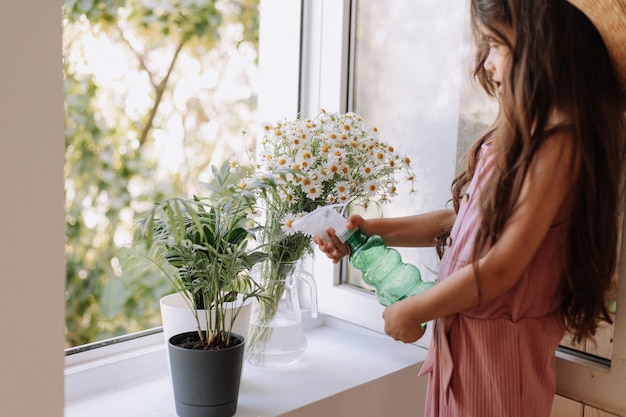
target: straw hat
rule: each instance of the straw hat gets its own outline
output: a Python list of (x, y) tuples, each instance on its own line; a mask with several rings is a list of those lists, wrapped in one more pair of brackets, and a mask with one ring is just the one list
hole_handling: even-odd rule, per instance
[(626, 0), (567, 0), (585, 14), (599, 31), (610, 54), (615, 71), (625, 93), (626, 93)]

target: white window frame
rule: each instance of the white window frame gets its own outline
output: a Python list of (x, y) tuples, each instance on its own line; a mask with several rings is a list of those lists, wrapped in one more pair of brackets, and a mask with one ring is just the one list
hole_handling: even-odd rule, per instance
[[(300, 104), (304, 114), (309, 114), (323, 106), (332, 111), (343, 111), (347, 110), (348, 84), (350, 0), (304, 1), (303, 26), (303, 45), (307, 46), (304, 50)], [(557, 392), (566, 397), (618, 415), (626, 415), (626, 324), (626, 309), (617, 307), (616, 322), (621, 325), (615, 326), (611, 363), (610, 367), (576, 356), (557, 351)], [(332, 264), (323, 254), (317, 253), (312, 264), (318, 287), (320, 308), (323, 312), (378, 331), (383, 331), (383, 322), (381, 316), (383, 309), (372, 295), (345, 285), (339, 285), (340, 267)], [(620, 276), (626, 277), (626, 239), (622, 243), (619, 270)], [(626, 304), (626, 278), (619, 280), (618, 305)], [(421, 340), (427, 347), (428, 337)], [(621, 235), (626, 236), (626, 228)]]
[[(349, 53), (350, 43), (349, 38), (350, 0), (320, 0), (304, 2), (302, 42), (303, 46), (301, 77), (301, 96), (300, 101), (302, 114), (313, 115), (321, 108), (331, 111), (347, 112), (349, 90), (348, 79)], [(319, 308), (321, 312), (384, 333), (382, 316), (383, 308), (373, 295), (347, 285), (340, 285), (340, 276), (344, 267), (340, 264), (334, 264), (322, 253), (316, 250), (312, 263), (313, 274), (316, 278)]]
[[(299, 113), (306, 115), (314, 114), (322, 107), (329, 111), (346, 111), (348, 26), (343, 23), (349, 16), (349, 0), (294, 1), (290, 0), (261, 0), (259, 63), (259, 73), (262, 80), (259, 93), (259, 111), (261, 120), (278, 120), (285, 117), (293, 117)], [(339, 271), (322, 253), (316, 253), (313, 263), (309, 265), (315, 274), (319, 295), (320, 311), (382, 332), (380, 320), (382, 309), (375, 299), (347, 286), (338, 286)], [(352, 313), (356, 311), (366, 311), (366, 316)], [(280, 32), (271, 28), (281, 27)]]
[[(350, 0), (323, 0), (298, 2), (291, 0), (261, 0), (259, 63), (259, 72), (262, 82), (259, 94), (259, 110), (261, 120), (278, 120), (284, 117), (293, 117), (297, 114), (313, 115), (322, 107), (329, 111), (346, 111), (347, 105), (348, 25), (344, 24), (350, 13)], [(322, 312), (383, 333), (382, 313), (383, 309), (373, 296), (351, 287), (338, 285), (340, 267), (332, 264), (322, 253), (317, 252), (309, 265), (316, 278), (318, 293), (319, 308)], [(270, 30), (281, 26), (281, 31)]]
[[(314, 114), (321, 108), (331, 111), (346, 112), (348, 108), (350, 89), (349, 80), (350, 42), (351, 0), (319, 0), (304, 2), (302, 44), (306, 46), (303, 50), (301, 75), (300, 98), (302, 113), (308, 115)], [(379, 332), (384, 332), (384, 323), (382, 316), (384, 308), (371, 293), (348, 285), (341, 285), (340, 277), (346, 273), (344, 264), (333, 265), (324, 254), (316, 250), (311, 267), (317, 283), (319, 308), (322, 312)], [(417, 346), (427, 347), (430, 343), (432, 326), (429, 326), (426, 335), (416, 342)]]

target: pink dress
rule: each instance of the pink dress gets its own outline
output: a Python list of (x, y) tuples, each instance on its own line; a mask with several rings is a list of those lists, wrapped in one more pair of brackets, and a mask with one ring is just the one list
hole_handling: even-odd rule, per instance
[[(497, 298), (467, 311), (440, 319), (435, 323), (432, 345), (419, 375), (430, 374), (427, 393), (425, 417), (549, 417), (555, 389), (555, 351), (564, 334), (564, 323), (559, 310), (558, 290), (562, 267), (560, 261), (564, 232), (564, 227), (556, 226), (550, 230), (528, 268), (515, 286)], [(478, 224), (480, 188), (492, 169), (494, 157), (485, 144), (478, 166), (461, 205), (451, 233), (451, 241), (441, 261), (438, 279), (443, 280), (456, 270), (470, 262), (474, 238)]]

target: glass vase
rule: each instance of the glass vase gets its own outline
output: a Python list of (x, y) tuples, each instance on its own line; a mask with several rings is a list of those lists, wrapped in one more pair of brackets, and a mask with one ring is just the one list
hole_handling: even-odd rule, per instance
[(285, 366), (295, 363), (302, 355), (306, 349), (307, 345), (306, 337), (302, 323), (302, 314), (298, 294), (298, 282), (303, 281), (309, 286), (311, 303), (311, 317), (317, 317), (317, 293), (314, 279), (309, 273), (299, 268), (298, 262), (289, 262), (277, 263), (268, 261), (257, 265), (253, 271), (254, 277), (262, 283), (264, 288), (264, 295), (253, 303), (248, 340), (246, 344), (246, 358), (249, 363), (260, 366), (277, 367)]

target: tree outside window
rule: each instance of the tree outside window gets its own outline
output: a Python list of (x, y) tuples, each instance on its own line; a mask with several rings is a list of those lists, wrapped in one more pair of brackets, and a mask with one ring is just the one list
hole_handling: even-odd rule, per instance
[(241, 163), (249, 163), (259, 122), (256, 118), (256, 90), (258, 35), (258, 0), (225, 1), (221, 0), (66, 0), (64, 7), (64, 56), (66, 135), (65, 169), (66, 219), (66, 347), (76, 346), (160, 325), (158, 299), (172, 290), (170, 283), (160, 274), (144, 267), (145, 263), (131, 246), (134, 221), (161, 198), (202, 193), (201, 181), (207, 180), (211, 167), (233, 158)]

